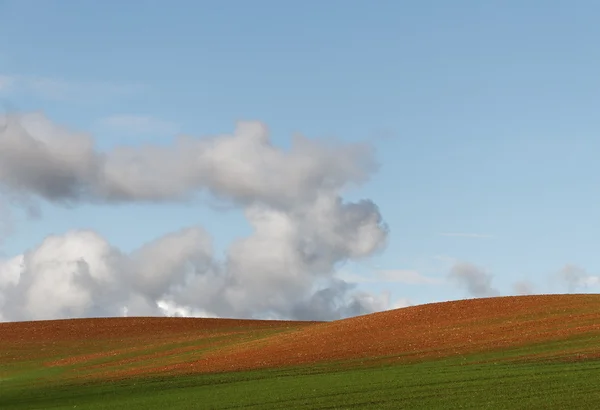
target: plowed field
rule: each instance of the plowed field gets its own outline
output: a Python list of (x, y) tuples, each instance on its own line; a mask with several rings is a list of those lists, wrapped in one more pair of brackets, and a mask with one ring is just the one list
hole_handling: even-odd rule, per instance
[[(432, 383), (446, 383), (458, 402), (466, 400), (461, 393), (467, 384), (472, 391), (468, 399), (479, 405), (491, 404), (489, 395), (497, 377), (504, 377), (506, 390), (497, 390), (493, 403), (506, 405), (505, 398), (517, 395), (534, 406), (569, 405), (569, 386), (586, 392), (585, 399), (594, 407), (597, 401), (593, 383), (600, 370), (600, 295), (546, 295), (465, 300), (416, 306), (331, 322), (262, 321), (221, 319), (139, 318), (85, 319), (0, 324), (0, 386), (12, 392), (0, 400), (8, 408), (42, 408), (50, 402), (63, 403), (67, 409), (78, 403), (76, 392), (98, 408), (104, 408), (99, 394), (108, 394), (112, 401), (110, 406), (121, 406), (121, 400), (135, 400), (126, 392), (131, 388), (140, 407), (172, 405), (182, 392), (226, 407), (228, 403), (266, 403), (270, 398), (269, 388), (279, 393), (277, 403), (295, 399), (300, 406), (305, 394), (313, 394), (325, 404), (345, 402), (352, 406), (367, 397), (395, 406), (401, 398), (414, 393), (414, 403), (439, 405), (437, 396), (430, 394)], [(535, 374), (544, 374), (532, 390), (522, 390), (523, 385), (531, 384)], [(363, 377), (373, 377), (372, 387), (364, 387)], [(24, 395), (28, 396), (33, 407), (21, 406)], [(391, 383), (394, 377), (403, 378), (403, 385)], [(153, 402), (164, 394), (166, 402)], [(220, 390), (229, 392), (225, 396), (217, 395)], [(333, 390), (342, 396), (331, 396)]]
[[(276, 335), (267, 339), (243, 345), (232, 346), (225, 350), (208, 354), (201, 361), (167, 367), (162, 370), (193, 369), (197, 371), (222, 371), (233, 368), (237, 370), (310, 364), (324, 362), (360, 359), (366, 360), (385, 357), (391, 360), (408, 360), (463, 355), (566, 339), (591, 334), (600, 335), (600, 295), (548, 295), (540, 296), (506, 297), (457, 301), (416, 306), (306, 327), (294, 333)], [(595, 352), (586, 352), (591, 355), (600, 353), (600, 345)]]
[[(465, 354), (571, 338), (588, 334), (600, 334), (600, 295), (546, 295), (465, 300), (416, 306), (326, 323), (310, 322), (172, 318), (131, 318), (85, 319), (13, 323), (0, 323), (0, 363), (8, 364), (22, 361), (43, 360), (44, 366), (76, 370), (77, 376), (92, 375), (137, 375), (145, 373), (214, 372), (301, 365), (335, 361), (370, 360), (406, 361)], [(600, 346), (597, 351), (577, 352), (586, 355), (600, 355)]]

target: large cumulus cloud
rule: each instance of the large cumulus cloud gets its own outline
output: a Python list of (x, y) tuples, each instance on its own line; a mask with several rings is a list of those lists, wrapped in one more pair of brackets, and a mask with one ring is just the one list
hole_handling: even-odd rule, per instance
[(115, 148), (105, 152), (97, 151), (93, 137), (58, 126), (39, 113), (7, 116), (0, 138), (0, 184), (5, 191), (30, 201), (43, 200), (58, 204), (183, 201), (205, 192), (242, 210), (253, 229), (252, 235), (232, 242), (224, 258), (214, 258), (210, 234), (199, 227), (193, 227), (156, 238), (128, 255), (115, 249), (96, 233), (76, 230), (50, 237), (15, 259), (6, 260), (0, 267), (0, 312), (4, 320), (119, 315), (125, 311), (130, 315), (167, 313), (238, 317), (332, 319), (384, 309), (388, 305), (387, 295), (369, 295), (336, 278), (335, 271), (345, 262), (371, 256), (385, 246), (388, 232), (376, 205), (370, 200), (348, 202), (341, 197), (346, 188), (365, 182), (377, 168), (370, 145), (311, 140), (297, 135), (288, 151), (271, 144), (267, 128), (259, 122), (239, 122), (233, 134), (201, 138), (185, 136), (174, 139), (171, 144)]
[(284, 151), (272, 145), (267, 128), (263, 123), (250, 121), (238, 123), (233, 134), (199, 138), (179, 135), (170, 145), (120, 146), (108, 152), (98, 152), (90, 135), (69, 130), (53, 123), (40, 112), (23, 115), (8, 115), (3, 117), (4, 127), (0, 137), (0, 181), (13, 189), (53, 201), (167, 201), (184, 199), (200, 191), (206, 191), (240, 205), (261, 203), (281, 209), (287, 209), (315, 201), (321, 194), (338, 192), (349, 184), (364, 182), (376, 168), (371, 147), (367, 144), (343, 144), (332, 141), (316, 141), (295, 135), (290, 150)]

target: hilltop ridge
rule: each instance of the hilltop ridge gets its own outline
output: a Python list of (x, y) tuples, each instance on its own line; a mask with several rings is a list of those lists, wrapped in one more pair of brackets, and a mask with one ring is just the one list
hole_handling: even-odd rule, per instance
[[(52, 368), (61, 368), (67, 375), (73, 372), (91, 377), (121, 377), (146, 374), (219, 372), (334, 363), (408, 362), (516, 348), (537, 344), (600, 337), (600, 295), (587, 294), (582, 295), (543, 295), (471, 299), (414, 306), (329, 322), (268, 321), (223, 319), (165, 318), (111, 318), (9, 323), (0, 323), (0, 363), (37, 360)], [(595, 343), (582, 346), (576, 343), (564, 351), (554, 349), (545, 356), (549, 359), (571, 354), (583, 357), (600, 356), (600, 344)]]

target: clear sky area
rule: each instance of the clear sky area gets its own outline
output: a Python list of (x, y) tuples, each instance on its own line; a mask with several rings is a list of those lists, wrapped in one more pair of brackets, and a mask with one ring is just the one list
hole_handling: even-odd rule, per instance
[(466, 298), (525, 294), (597, 292), (600, 286), (600, 189), (598, 185), (600, 141), (600, 2), (580, 0), (480, 1), (319, 0), (119, 1), (0, 0), (0, 321), (98, 316), (159, 315), (330, 320), (410, 305)]

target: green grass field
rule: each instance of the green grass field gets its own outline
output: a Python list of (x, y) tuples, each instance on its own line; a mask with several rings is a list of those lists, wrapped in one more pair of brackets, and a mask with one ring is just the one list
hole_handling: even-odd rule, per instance
[[(179, 368), (172, 374), (154, 371), (132, 376), (122, 375), (121, 370), (153, 369), (159, 363), (191, 363), (207, 354), (225, 356), (239, 347), (244, 349), (256, 342), (267, 342), (275, 335), (287, 333), (294, 337), (299, 328), (293, 325), (250, 328), (243, 324), (230, 328), (188, 328), (155, 338), (150, 344), (143, 335), (133, 333), (130, 339), (114, 338), (109, 331), (105, 338), (97, 337), (93, 340), (70, 339), (65, 331), (50, 342), (23, 337), (17, 344), (0, 334), (0, 409), (217, 409), (234, 408), (257, 409), (317, 409), (381, 408), (448, 409), (461, 408), (484, 409), (600, 409), (600, 336), (598, 316), (590, 307), (600, 299), (596, 297), (567, 310), (575, 299), (562, 297), (561, 308), (552, 310), (550, 323), (540, 316), (541, 328), (525, 327), (545, 336), (534, 342), (518, 343), (508, 347), (492, 347), (470, 353), (448, 354), (441, 358), (423, 350), (417, 355), (393, 354), (338, 360), (330, 359), (310, 364), (265, 368), (250, 371), (186, 372)], [(496, 323), (488, 318), (477, 325), (471, 316), (436, 326), (449, 328), (452, 334)], [(522, 330), (530, 307), (524, 307), (522, 311), (510, 314), (523, 320), (499, 320), (496, 324), (509, 332), (508, 324)], [(370, 324), (382, 318), (389, 319), (390, 314), (377, 314), (348, 322), (352, 326), (347, 335), (358, 334), (358, 323)], [(547, 329), (570, 330), (559, 337), (548, 337)], [(445, 352), (448, 345), (442, 340), (437, 348)], [(311, 325), (305, 326), (306, 334), (313, 335)], [(472, 323), (458, 330), (457, 323)], [(329, 327), (319, 326), (320, 335)], [(537, 306), (537, 300), (529, 300), (532, 306)], [(427, 309), (441, 309), (444, 304)], [(419, 313), (427, 308), (414, 308)], [(405, 326), (398, 318), (397, 326)], [(334, 350), (339, 343), (329, 345)]]
[(600, 379), (600, 360), (575, 360), (574, 352), (595, 349), (600, 342), (600, 337), (593, 335), (482, 354), (413, 363), (393, 363), (391, 359), (380, 358), (380, 364), (350, 362), (325, 364), (284, 369), (161, 377), (147, 377), (114, 381), (97, 381), (79, 382), (75, 379), (62, 379), (60, 373), (73, 369), (54, 369), (31, 365), (31, 369), (11, 378), (0, 381), (0, 409), (153, 409), (302, 408), (410, 408), (421, 409), (444, 408), (517, 408), (528, 409), (571, 408), (596, 409), (600, 401), (600, 391), (597, 387)]
[(82, 384), (21, 383), (17, 380), (3, 380), (0, 392), (0, 409), (155, 409), (300, 408), (414, 408), (418, 409), (449, 408), (497, 409), (506, 408), (539, 409), (573, 408), (596, 409), (600, 400), (598, 385), (600, 378), (600, 361), (523, 363), (501, 360), (497, 362), (477, 363), (482, 357), (450, 359), (410, 364), (341, 370), (311, 367), (294, 369), (137, 379), (133, 380)]

